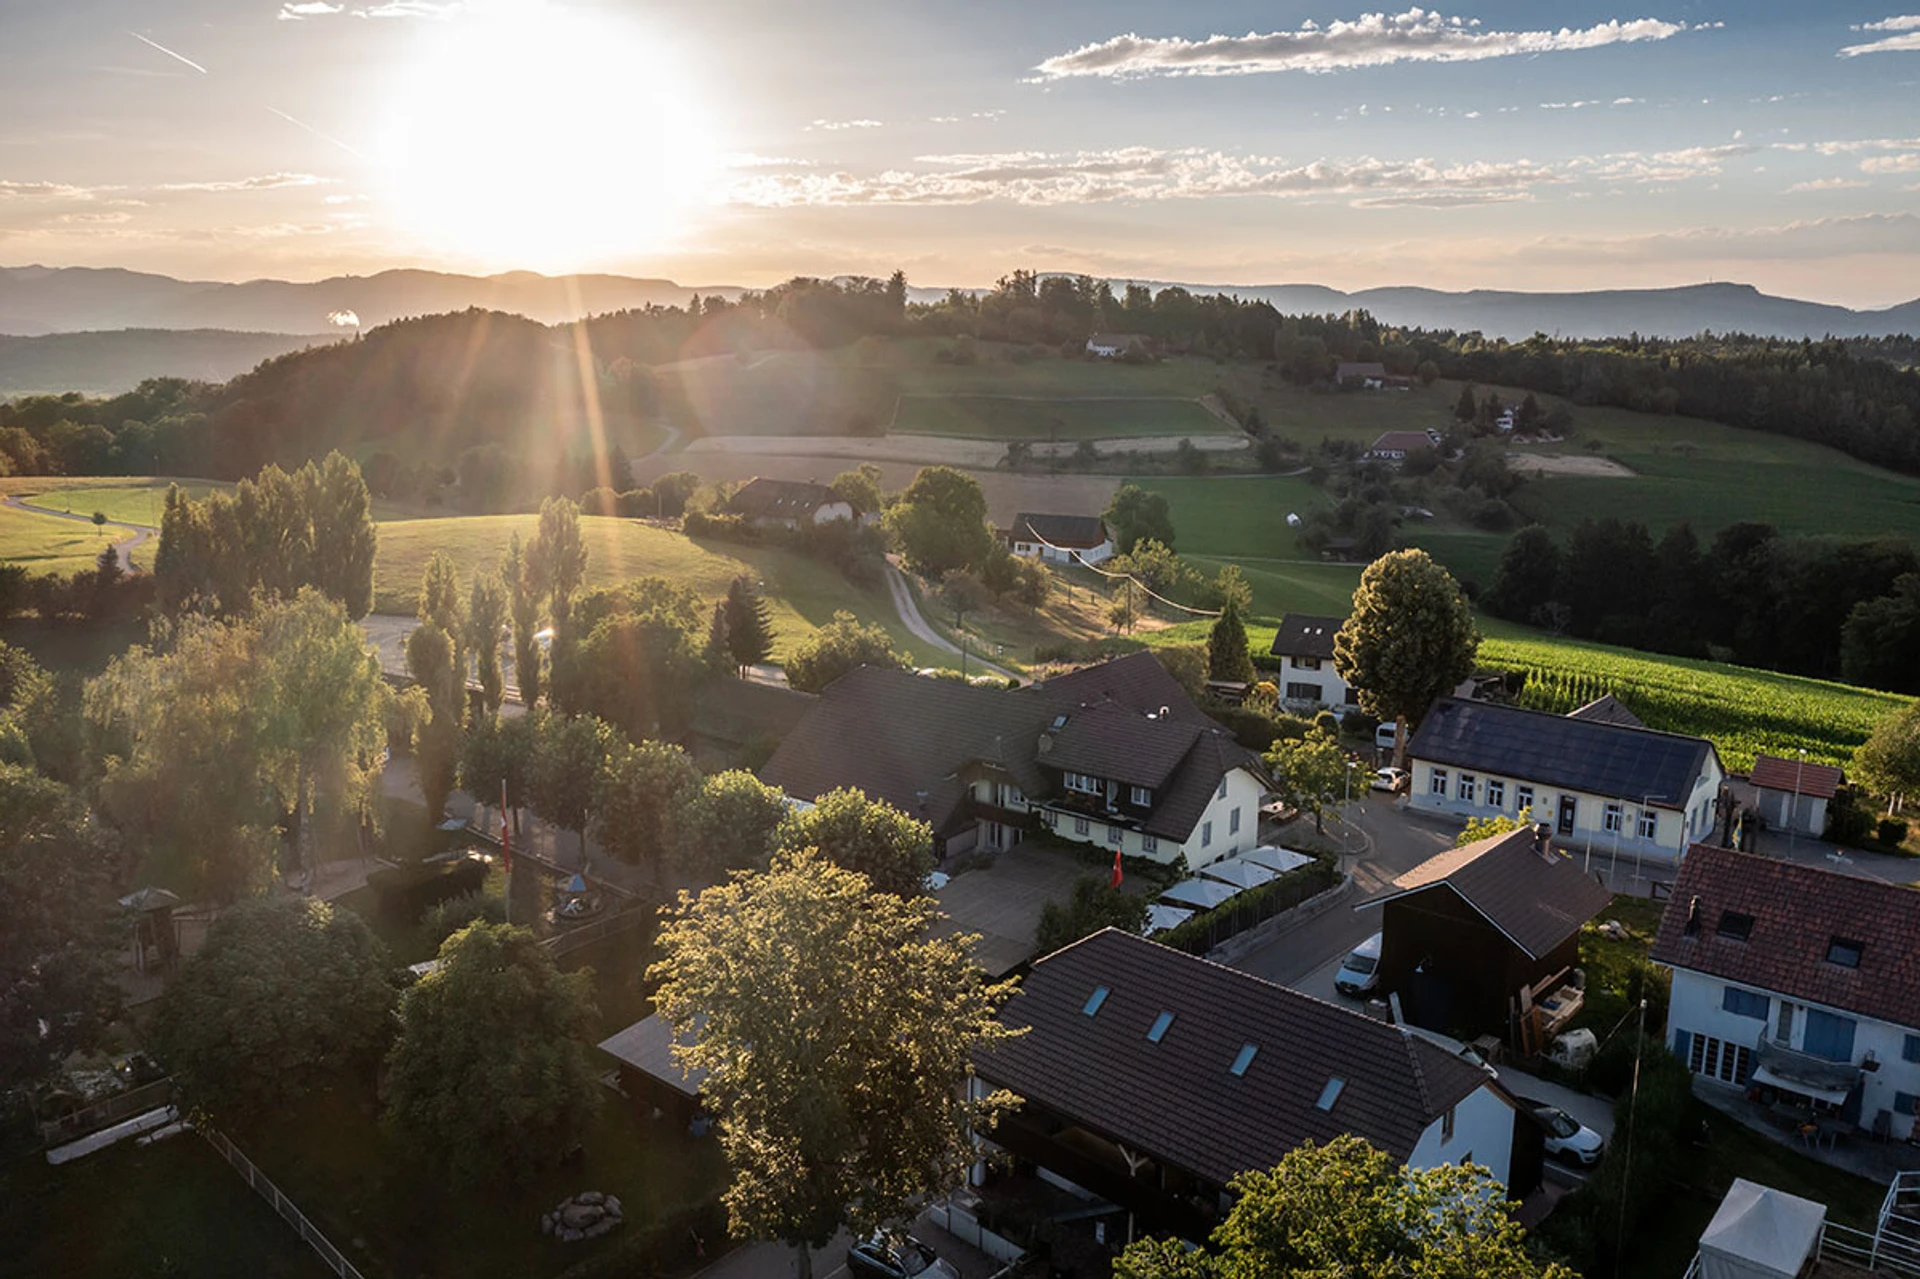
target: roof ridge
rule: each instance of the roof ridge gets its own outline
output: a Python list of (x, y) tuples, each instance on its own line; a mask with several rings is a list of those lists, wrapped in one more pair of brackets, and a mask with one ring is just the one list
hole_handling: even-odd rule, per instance
[(1711, 739), (1697, 735), (1657, 729), (1642, 725), (1629, 725), (1607, 720), (1574, 718), (1570, 714), (1545, 711), (1508, 703), (1458, 697), (1450, 695), (1437, 700), (1435, 710), (1447, 702), (1462, 706), (1490, 708), (1518, 713), (1559, 722), (1579, 724), (1593, 728), (1664, 737), (1682, 741), (1697, 742), (1713, 748)]

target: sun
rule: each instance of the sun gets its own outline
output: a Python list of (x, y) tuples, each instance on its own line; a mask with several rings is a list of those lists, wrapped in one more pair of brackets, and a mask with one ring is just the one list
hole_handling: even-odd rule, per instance
[(530, 1), (484, 6), (422, 32), (420, 55), (403, 68), (386, 114), (380, 145), (386, 199), (399, 224), (431, 250), (490, 269), (574, 270), (660, 251), (683, 235), (721, 165), (708, 116), (681, 79), (677, 55), (656, 34), (612, 16), (573, 12)]

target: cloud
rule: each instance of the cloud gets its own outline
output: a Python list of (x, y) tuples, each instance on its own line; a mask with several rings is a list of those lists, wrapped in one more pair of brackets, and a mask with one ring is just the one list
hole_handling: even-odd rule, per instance
[(1798, 182), (1786, 188), (1786, 193), (1803, 193), (1862, 188), (1871, 185), (1867, 182), (1862, 180), (1833, 177)]
[(297, 21), (312, 17), (325, 16), (340, 13), (344, 8), (343, 4), (327, 3), (327, 0), (301, 0), (301, 2), (283, 3), (276, 17), (284, 21)]
[(884, 127), (881, 121), (864, 118), (834, 121), (822, 119), (816, 119), (806, 126), (805, 131), (824, 131), (833, 132), (856, 129), (872, 129)]
[(788, 157), (766, 156), (753, 153), (734, 153), (725, 157), (722, 162), (724, 167), (740, 169), (789, 168), (807, 168), (816, 167), (816, 161)]
[(1651, 19), (1613, 20), (1583, 29), (1516, 31), (1482, 31), (1477, 20), (1454, 19), (1416, 7), (1396, 15), (1375, 13), (1321, 27), (1309, 21), (1297, 30), (1229, 36), (1214, 35), (1198, 41), (1175, 37), (1153, 38), (1129, 33), (1045, 59), (1036, 68), (1039, 78), (1228, 75), (1297, 71), (1316, 73), (1405, 62), (1460, 62), (1662, 40), (1690, 29), (1688, 24)]
[(1854, 31), (1894, 33), (1869, 42), (1842, 47), (1835, 56), (1849, 58), (1875, 53), (1920, 51), (1920, 15), (1897, 15), (1875, 22), (1852, 25)]
[(1752, 143), (1731, 143), (1714, 146), (1699, 146), (1652, 153), (1636, 152), (1611, 153), (1597, 157), (1580, 157), (1570, 162), (1570, 168), (1584, 176), (1607, 182), (1667, 183), (1720, 174), (1725, 160), (1755, 153), (1761, 149)]
[[(1810, 144), (1821, 155), (1831, 156), (1866, 151), (1903, 151), (1920, 150), (1920, 137), (1899, 139), (1889, 138), (1846, 140), (1832, 140)], [(1806, 144), (1794, 144), (1781, 143), (1775, 144), (1779, 149), (1795, 150), (1804, 149)]]
[(349, 310), (337, 310), (329, 313), (327, 317), (328, 323), (337, 327), (359, 327), (361, 322), (356, 312)]
[(1540, 237), (1526, 246), (1521, 256), (1546, 264), (1669, 261), (1688, 263), (1727, 260), (1770, 261), (1885, 255), (1912, 256), (1920, 239), (1920, 215), (1909, 213), (1876, 213), (1746, 228), (1705, 227), (1604, 239), (1562, 236)]
[(162, 184), (155, 189), (164, 191), (183, 192), (226, 192), (268, 190), (329, 184), (338, 180), (305, 173), (276, 172), (271, 174), (236, 179)]
[(1555, 170), (1528, 160), (1447, 164), (1429, 159), (1393, 160), (1365, 157), (1289, 165), (1270, 158), (1241, 156), (1195, 148), (1171, 151), (1132, 146), (1107, 151), (975, 153), (921, 156), (913, 162), (926, 168), (857, 175), (847, 172), (744, 176), (729, 193), (733, 203), (764, 207), (859, 205), (966, 205), (998, 200), (1030, 206), (1248, 196), (1283, 198), (1340, 197), (1398, 197), (1397, 203), (1438, 203), (1442, 200), (1414, 201), (1411, 196), (1443, 197), (1445, 203), (1462, 204), (1529, 198), (1533, 186), (1567, 180)]
[(1920, 152), (1910, 152), (1896, 155), (1869, 157), (1861, 161), (1860, 168), (1862, 172), (1878, 174), (1920, 172)]
[(1612, 100), (1611, 105), (1615, 106), (1619, 106), (1643, 103), (1645, 99), (1627, 96), (1622, 96)]
[(111, 187), (91, 188), (61, 183), (38, 181), (18, 181), (0, 180), (0, 198), (9, 199), (77, 200), (82, 201), (93, 200), (99, 191), (120, 189)]

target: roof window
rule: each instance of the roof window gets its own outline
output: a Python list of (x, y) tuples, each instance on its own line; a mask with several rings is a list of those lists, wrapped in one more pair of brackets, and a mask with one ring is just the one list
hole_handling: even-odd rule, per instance
[(1343, 1091), (1346, 1082), (1343, 1077), (1333, 1076), (1328, 1079), (1315, 1104), (1317, 1109), (1324, 1111), (1330, 1111)]
[(1240, 1049), (1230, 1068), (1230, 1073), (1237, 1077), (1244, 1076), (1257, 1052), (1257, 1046), (1252, 1043), (1246, 1043)]
[(1749, 940), (1755, 920), (1751, 914), (1729, 910), (1722, 913), (1716, 929), (1717, 935), (1724, 938), (1743, 941)]
[(1857, 969), (1860, 965), (1864, 950), (1864, 944), (1857, 941), (1836, 937), (1831, 938), (1826, 958), (1827, 962), (1850, 969)]
[(1098, 1012), (1110, 992), (1108, 987), (1103, 985), (1096, 987), (1084, 1005), (1082, 1010), (1084, 1015), (1091, 1017)]
[(1168, 1011), (1162, 1011), (1157, 1016), (1146, 1036), (1149, 1042), (1158, 1043), (1163, 1039), (1174, 1018), (1174, 1014)]

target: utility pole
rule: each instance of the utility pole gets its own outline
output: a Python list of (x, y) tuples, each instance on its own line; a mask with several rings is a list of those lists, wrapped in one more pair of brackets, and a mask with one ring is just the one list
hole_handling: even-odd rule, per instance
[(1790, 805), (1788, 818), (1789, 836), (1789, 860), (1794, 855), (1797, 839), (1797, 805), (1803, 776), (1806, 751), (1803, 747), (1798, 750), (1798, 759), (1794, 792), (1790, 799)]

